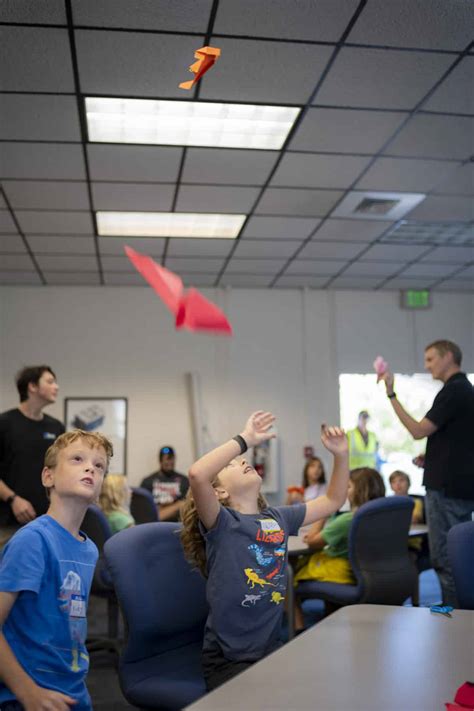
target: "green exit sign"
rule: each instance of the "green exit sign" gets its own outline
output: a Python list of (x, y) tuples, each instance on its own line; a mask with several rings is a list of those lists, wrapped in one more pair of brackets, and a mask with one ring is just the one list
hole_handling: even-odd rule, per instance
[(401, 292), (401, 304), (402, 308), (411, 309), (428, 309), (431, 305), (431, 296), (429, 290), (405, 290)]

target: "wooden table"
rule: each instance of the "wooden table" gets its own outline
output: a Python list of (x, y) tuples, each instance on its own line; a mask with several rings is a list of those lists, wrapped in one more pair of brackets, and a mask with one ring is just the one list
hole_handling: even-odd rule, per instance
[(277, 651), (189, 707), (191, 711), (442, 711), (445, 701), (452, 701), (458, 687), (466, 681), (474, 679), (474, 611), (456, 610), (451, 618), (431, 613), (428, 608), (412, 608), (372, 605), (354, 605), (342, 608)]

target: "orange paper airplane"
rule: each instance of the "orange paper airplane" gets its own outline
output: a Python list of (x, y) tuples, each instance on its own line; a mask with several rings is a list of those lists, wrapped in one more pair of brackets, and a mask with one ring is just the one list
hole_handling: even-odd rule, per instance
[(221, 49), (214, 47), (206, 46), (199, 49), (194, 53), (194, 57), (198, 60), (189, 67), (189, 71), (195, 74), (195, 77), (189, 81), (180, 83), (179, 88), (188, 90), (192, 88), (197, 81), (212, 67), (221, 54)]

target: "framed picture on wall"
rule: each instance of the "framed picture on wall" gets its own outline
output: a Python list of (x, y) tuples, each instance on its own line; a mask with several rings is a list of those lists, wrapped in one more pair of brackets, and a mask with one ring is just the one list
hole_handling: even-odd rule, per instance
[(64, 419), (66, 430), (81, 429), (90, 432), (100, 431), (112, 442), (114, 455), (110, 463), (109, 471), (113, 473), (126, 474), (127, 434), (127, 411), (128, 405), (127, 398), (121, 397), (67, 397), (64, 403)]

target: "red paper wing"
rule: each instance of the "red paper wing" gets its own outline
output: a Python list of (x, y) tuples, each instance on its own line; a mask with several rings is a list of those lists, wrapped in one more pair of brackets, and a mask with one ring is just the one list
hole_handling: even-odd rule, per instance
[(474, 709), (474, 682), (466, 682), (460, 686), (456, 693), (455, 698), (455, 702), (463, 706), (467, 709)]
[(208, 331), (232, 335), (232, 328), (224, 313), (218, 307), (208, 300), (196, 289), (190, 288), (182, 299), (180, 305), (176, 318), (176, 329), (186, 328), (191, 331)]
[(125, 251), (129, 259), (137, 270), (160, 297), (171, 312), (175, 315), (178, 313), (180, 303), (183, 292), (183, 284), (181, 278), (169, 270), (156, 263), (152, 258), (137, 252), (128, 246), (125, 246)]

